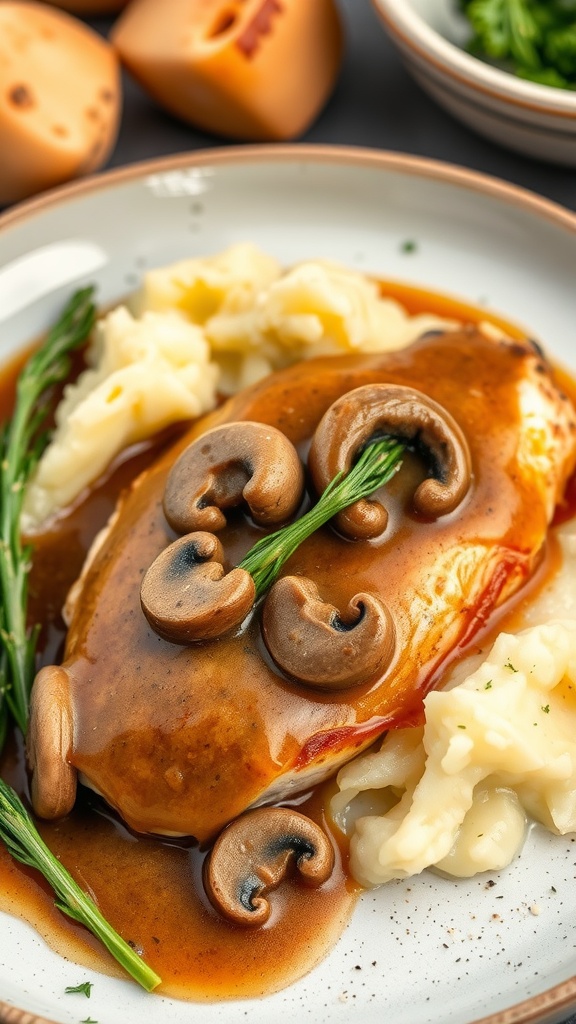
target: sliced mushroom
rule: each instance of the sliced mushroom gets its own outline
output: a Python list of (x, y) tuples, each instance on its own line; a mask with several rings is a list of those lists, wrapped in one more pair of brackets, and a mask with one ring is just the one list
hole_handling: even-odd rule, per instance
[(266, 526), (283, 523), (296, 512), (301, 500), (304, 483), (303, 469), (294, 446), (277, 428), (257, 422), (245, 421), (232, 423), (208, 431), (191, 444), (178, 458), (168, 477), (164, 498), (164, 509), (167, 520), (176, 531), (182, 534), (197, 530), (217, 531), (225, 526), (226, 520), (221, 510), (246, 502), (256, 523)]
[(239, 567), (226, 574), (222, 565), (224, 558), (221, 544), (214, 535), (204, 532), (197, 532), (178, 539), (160, 553), (145, 574), (141, 586), (141, 603), (144, 614), (155, 632), (168, 641), (183, 644), (219, 637), (240, 624), (252, 608), (255, 598), (255, 586), (251, 575)]
[(334, 606), (321, 600), (317, 586), (310, 579), (294, 576), (280, 578), (273, 586), (264, 605), (262, 626), (265, 643), (273, 659), (285, 673), (308, 685), (328, 690), (342, 690), (363, 682), (383, 672), (390, 665), (395, 649), (395, 628), (389, 611), (379, 598), (369, 593), (359, 593), (351, 599), (343, 616)]
[(68, 761), (73, 744), (73, 718), (71, 705), (69, 676), (64, 668), (56, 666), (46, 666), (37, 674), (31, 693), (29, 726), (27, 740), (27, 759), (31, 774), (31, 797), (34, 810), (39, 817), (49, 819), (62, 817), (71, 811), (75, 803), (77, 784), (77, 771)]
[(229, 825), (220, 835), (204, 867), (204, 882), (207, 893), (215, 909), (236, 924), (255, 927), (262, 925), (268, 920), (271, 910), (266, 894), (279, 886), (288, 873), (290, 863), (294, 860), (305, 885), (318, 887), (330, 878), (334, 865), (333, 847), (324, 831), (310, 819), (295, 810), (283, 808), (263, 808), (246, 813)]
[[(372, 384), (355, 389), (344, 395), (329, 408), (320, 422), (314, 436), (308, 460), (308, 464), (316, 490), (321, 494), (337, 473), (349, 471), (359, 450), (374, 436), (389, 435), (424, 449), (431, 457), (433, 475), (422, 482), (414, 494), (415, 510), (428, 518), (435, 518), (453, 511), (465, 497), (471, 483), (471, 458), (467, 442), (458, 424), (442, 406), (415, 389), (391, 384)], [(355, 503), (335, 517), (335, 525), (345, 536), (355, 539), (377, 537), (386, 528), (388, 513), (379, 501), (365, 499)]]

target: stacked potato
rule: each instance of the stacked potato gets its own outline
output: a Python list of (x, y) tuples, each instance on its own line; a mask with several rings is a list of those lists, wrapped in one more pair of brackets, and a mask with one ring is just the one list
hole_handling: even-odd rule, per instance
[[(237, 139), (276, 140), (296, 137), (308, 127), (330, 94), (339, 68), (341, 52), (341, 28), (334, 0), (161, 0), (95, 0), (58, 0), (52, 5), (31, 0), (1, 0), (0, 17), (0, 205), (13, 202), (77, 176), (92, 172), (104, 165), (116, 141), (121, 109), (120, 60), (153, 98), (174, 115), (205, 130)], [(60, 7), (79, 15), (116, 12), (125, 7), (107, 41)]]

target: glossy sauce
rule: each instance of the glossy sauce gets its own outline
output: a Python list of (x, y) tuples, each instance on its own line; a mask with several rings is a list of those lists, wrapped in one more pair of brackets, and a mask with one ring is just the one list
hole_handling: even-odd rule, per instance
[[(43, 837), (84, 888), (94, 894), (102, 912), (163, 978), (161, 991), (189, 999), (220, 999), (269, 993), (290, 983), (317, 963), (333, 945), (353, 908), (358, 888), (345, 877), (346, 853), (336, 846), (337, 866), (331, 881), (315, 892), (291, 880), (272, 895), (273, 913), (268, 926), (257, 931), (240, 929), (224, 923), (206, 902), (201, 885), (201, 864), (205, 854), (195, 843), (151, 839), (132, 834), (98, 797), (83, 789), (73, 814), (60, 822), (39, 824)], [(64, 628), (60, 612), (66, 592), (79, 571), (94, 534), (106, 522), (121, 488), (154, 457), (169, 438), (144, 446), (119, 463), (104, 481), (100, 481), (77, 507), (37, 541), (30, 591), (30, 617), (45, 623), (40, 645), (40, 663), (59, 662), (63, 652)], [(0, 907), (29, 919), (54, 948), (77, 962), (112, 973), (121, 973), (88, 932), (54, 910), (52, 895), (37, 874), (15, 863), (0, 847)], [(522, 331), (448, 298), (393, 284), (383, 290), (403, 302), (412, 313), (424, 310), (472, 321), (490, 319), (518, 338)], [(0, 764), (0, 774), (25, 794), (26, 784), (21, 743), (16, 735), (10, 742)], [(320, 823), (329, 786), (295, 802)], [(10, 367), (0, 381), (1, 418), (10, 410), (14, 376)], [(534, 589), (545, 579), (547, 564), (543, 563), (529, 589)], [(576, 486), (570, 492), (570, 512), (574, 511)], [(416, 479), (419, 469), (415, 463), (411, 470)]]
[[(298, 789), (328, 773), (388, 727), (414, 722), (422, 713), (422, 699), (452, 654), (484, 626), (487, 614), (530, 577), (539, 561), (546, 534), (550, 497), (540, 465), (525, 466), (529, 433), (519, 411), (523, 394), (540, 397), (539, 360), (528, 343), (496, 344), (472, 327), (440, 336), (432, 335), (399, 352), (303, 362), (242, 393), (186, 433), (125, 496), (122, 508), (86, 572), (68, 634), (65, 664), (73, 708), (75, 739), (70, 761), (138, 832), (185, 833), (205, 841), (255, 801), (290, 792), (289, 777), (297, 772)], [(142, 574), (174, 538), (161, 509), (165, 482), (176, 455), (195, 437), (217, 424), (251, 419), (279, 427), (304, 455), (319, 419), (334, 400), (363, 384), (396, 383), (423, 390), (454, 416), (468, 440), (474, 477), (463, 504), (452, 513), (431, 519), (414, 512), (412, 496), (429, 463), (415, 454), (387, 485), (385, 500), (391, 512), (386, 530), (374, 540), (358, 543), (343, 540), (330, 526), (316, 531), (294, 553), (281, 571), (315, 581), (322, 599), (341, 609), (359, 592), (377, 593), (394, 617), (396, 639), (393, 661), (351, 689), (323, 691), (305, 686), (280, 672), (263, 651), (258, 605), (239, 628), (215, 640), (187, 647), (162, 640), (150, 627), (139, 606)], [(229, 516), (220, 538), (229, 564), (237, 564), (255, 540), (256, 528), (241, 511)], [(554, 417), (560, 444), (556, 472), (562, 479), (562, 453), (569, 459), (571, 413), (560, 399), (545, 414)]]
[[(195, 842), (150, 839), (130, 832), (99, 797), (82, 787), (73, 814), (58, 822), (36, 822), (44, 839), (123, 937), (135, 947), (162, 978), (161, 992), (182, 998), (201, 1000), (259, 996), (284, 987), (312, 968), (332, 948), (346, 924), (360, 890), (345, 874), (346, 852), (333, 838), (337, 864), (330, 881), (315, 891), (291, 879), (272, 895), (272, 915), (264, 928), (256, 930), (233, 927), (217, 915), (205, 897), (201, 882), (202, 865), (207, 852)], [(120, 490), (155, 457), (170, 438), (166, 437), (156, 444), (142, 445), (93, 488), (73, 512), (37, 540), (30, 586), (30, 620), (45, 622), (39, 645), (40, 665), (61, 659), (66, 632), (60, 611), (70, 585), (77, 575), (94, 534), (107, 520)], [(86, 930), (55, 910), (50, 889), (38, 875), (13, 861), (0, 843), (0, 908), (26, 918), (60, 954), (86, 966), (123, 977), (115, 962)], [(0, 762), (0, 775), (25, 796), (28, 792), (21, 737), (13, 736)], [(324, 821), (324, 791), (301, 795), (293, 804), (322, 825)]]

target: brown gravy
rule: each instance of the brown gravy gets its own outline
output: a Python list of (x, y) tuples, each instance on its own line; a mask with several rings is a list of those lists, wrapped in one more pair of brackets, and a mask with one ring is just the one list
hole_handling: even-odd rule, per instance
[[(103, 914), (164, 980), (158, 991), (185, 999), (210, 1000), (264, 995), (285, 987), (319, 962), (340, 936), (354, 905), (358, 888), (346, 878), (342, 854), (336, 846), (336, 868), (330, 881), (319, 890), (310, 889), (291, 879), (272, 896), (272, 916), (264, 928), (254, 930), (231, 926), (218, 916), (204, 896), (201, 881), (202, 865), (206, 852), (183, 841), (167, 841), (133, 836), (96, 797), (84, 790), (72, 815), (58, 822), (38, 824), (43, 838), (84, 889), (94, 895)], [(3, 847), (0, 851), (0, 908), (27, 918), (58, 952), (85, 966), (121, 976), (121, 970), (87, 931), (64, 918), (54, 907), (51, 892), (37, 875), (12, 861)], [(25, 788), (21, 751), (12, 743), (0, 767), (0, 774), (22, 792)], [(319, 791), (300, 804), (304, 812), (322, 823), (322, 795)]]
[[(353, 908), (358, 889), (346, 876), (346, 852), (335, 844), (337, 864), (332, 879), (319, 890), (306, 889), (293, 878), (273, 895), (273, 914), (264, 929), (246, 931), (220, 920), (205, 898), (200, 881), (204, 851), (185, 841), (152, 839), (132, 834), (97, 796), (82, 790), (74, 812), (62, 821), (38, 824), (47, 843), (85, 889), (94, 894), (101, 911), (164, 979), (160, 991), (182, 998), (201, 1000), (259, 996), (282, 988), (312, 968), (330, 949), (342, 931)], [(65, 633), (60, 611), (68, 588), (77, 576), (93, 536), (106, 521), (123, 486), (158, 453), (166, 438), (130, 453), (78, 503), (77, 507), (36, 541), (30, 589), (30, 618), (44, 623), (39, 649), (39, 664), (60, 660)], [(123, 973), (90, 934), (54, 909), (51, 891), (35, 873), (14, 862), (0, 845), (0, 908), (28, 919), (55, 949), (78, 963), (113, 974)], [(455, 300), (397, 283), (386, 283), (382, 292), (400, 300), (412, 314), (424, 310), (471, 322), (488, 320), (517, 338), (524, 335), (519, 328)], [(27, 787), (21, 738), (12, 736), (0, 762), (0, 775), (26, 795)], [(17, 364), (8, 365), (0, 378), (0, 419), (10, 414)], [(329, 786), (297, 799), (298, 806), (321, 824)], [(572, 487), (569, 501), (571, 513), (576, 508), (576, 488)]]

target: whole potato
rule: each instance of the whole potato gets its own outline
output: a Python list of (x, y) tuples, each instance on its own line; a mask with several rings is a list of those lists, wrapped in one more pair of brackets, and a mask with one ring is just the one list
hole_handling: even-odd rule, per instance
[(3, 0), (0, 8), (0, 204), (15, 202), (34, 193), (96, 170), (105, 162), (115, 142), (121, 105), (121, 91), (118, 60), (110, 45), (80, 21), (65, 13), (31, 0)]
[(298, 137), (311, 124), (330, 95), (339, 70), (342, 51), (342, 29), (336, 0), (162, 0), (161, 13), (159, 0), (132, 0), (112, 29), (111, 40), (126, 67), (152, 97), (175, 116), (211, 132), (242, 140), (280, 140)]

